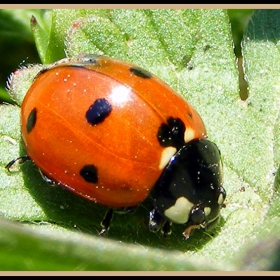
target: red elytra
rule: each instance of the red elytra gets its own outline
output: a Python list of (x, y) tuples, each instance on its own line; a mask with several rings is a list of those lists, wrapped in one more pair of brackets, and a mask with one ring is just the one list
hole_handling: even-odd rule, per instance
[(84, 56), (61, 60), (39, 73), (25, 96), (21, 109), (21, 127), (23, 143), (29, 157), (33, 160), (35, 164), (47, 177), (71, 191), (85, 198), (110, 207), (126, 207), (138, 205), (147, 197), (168, 161), (175, 152), (171, 149), (162, 145), (158, 140), (159, 128), (171, 116), (179, 118), (186, 126), (185, 140), (206, 138), (206, 131), (203, 123), (199, 115), (192, 106), (161, 80), (145, 70), (135, 65), (104, 56)]

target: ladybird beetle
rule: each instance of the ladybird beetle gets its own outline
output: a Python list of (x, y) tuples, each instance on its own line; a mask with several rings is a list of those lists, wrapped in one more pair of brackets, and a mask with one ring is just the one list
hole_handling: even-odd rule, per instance
[(204, 124), (200, 116), (194, 108), (164, 82), (149, 72), (138, 66), (106, 56), (84, 54), (73, 58), (66, 58), (46, 67), (37, 74), (21, 105), (21, 133), (23, 144), (27, 154), (12, 161), (5, 167), (9, 170), (16, 161), (22, 162), (32, 160), (48, 183), (59, 185), (90, 201), (107, 206), (108, 210), (101, 224), (100, 236), (104, 234), (109, 228), (114, 212), (121, 213), (132, 212), (149, 196), (154, 203), (149, 215), (149, 229), (154, 232), (160, 230), (166, 235), (171, 232), (170, 225), (174, 223), (185, 225), (184, 238), (188, 238), (195, 228), (211, 229), (217, 222), (227, 194), (223, 186), (223, 172), (220, 152), (216, 144), (208, 140)]

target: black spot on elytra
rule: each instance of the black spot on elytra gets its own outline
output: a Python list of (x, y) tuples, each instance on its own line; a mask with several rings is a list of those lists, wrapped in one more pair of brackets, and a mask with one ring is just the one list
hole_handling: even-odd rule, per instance
[(130, 67), (130, 72), (139, 77), (146, 79), (148, 79), (152, 77), (151, 73), (150, 73), (147, 71), (141, 68), (136, 67), (132, 67), (131, 69)]
[(86, 165), (80, 170), (80, 174), (83, 179), (87, 182), (92, 183), (97, 183), (98, 181), (98, 172), (97, 168), (93, 165)]
[(104, 98), (99, 98), (101, 99), (98, 99), (91, 105), (86, 113), (86, 118), (89, 124), (90, 123), (91, 125), (95, 125), (100, 123), (104, 121), (110, 114), (112, 110), (112, 107), (110, 103)]
[(37, 109), (35, 108), (33, 108), (29, 115), (27, 119), (26, 128), (28, 133), (30, 133), (33, 129), (35, 126), (37, 118)]
[(184, 141), (185, 125), (181, 119), (177, 118), (170, 117), (167, 119), (167, 123), (162, 123), (158, 130), (157, 137), (157, 138), (161, 146), (166, 147), (171, 146), (176, 147), (177, 150), (184, 145)]

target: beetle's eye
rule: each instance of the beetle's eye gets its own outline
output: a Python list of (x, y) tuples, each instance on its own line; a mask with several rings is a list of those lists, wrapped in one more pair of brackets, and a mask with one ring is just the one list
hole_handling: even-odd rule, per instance
[(195, 224), (201, 224), (205, 219), (205, 214), (203, 210), (201, 208), (197, 207), (195, 208), (193, 208), (190, 215), (190, 220)]

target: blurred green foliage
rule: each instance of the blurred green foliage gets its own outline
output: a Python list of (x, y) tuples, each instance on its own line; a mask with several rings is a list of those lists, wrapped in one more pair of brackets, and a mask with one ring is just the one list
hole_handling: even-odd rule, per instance
[(236, 56), (239, 57), (241, 56), (241, 41), (243, 37), (244, 30), (254, 10), (252, 9), (229, 9), (228, 12), (229, 17), (232, 29), (233, 42), (234, 42)]
[[(30, 25), (31, 16), (40, 14), (38, 18), (43, 17), (45, 10), (21, 9), (23, 10), (15, 9), (11, 10), (3, 9), (0, 12), (0, 48), (1, 58), (0, 81), (0, 101), (11, 102), (11, 101), (6, 91), (6, 85), (7, 79), (12, 72), (16, 70), (16, 69), (29, 63), (41, 63), (35, 44), (34, 39)], [(235, 46), (235, 53), (237, 57), (241, 56), (241, 49), (240, 45), (245, 27), (253, 11), (252, 9), (229, 9), (228, 12), (229, 17), (232, 28), (233, 41)]]

